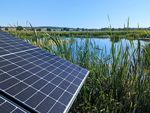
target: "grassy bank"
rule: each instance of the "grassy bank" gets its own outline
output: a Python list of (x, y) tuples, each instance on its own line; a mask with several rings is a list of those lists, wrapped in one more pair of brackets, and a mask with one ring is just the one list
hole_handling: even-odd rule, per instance
[[(88, 37), (86, 38), (91, 37), (102, 37), (100, 38), (104, 37), (117, 38), (123, 38), (128, 37), (130, 39), (146, 38), (149, 38), (150, 40), (150, 30), (123, 30), (117, 31), (119, 30), (111, 31), (111, 33), (108, 29), (108, 31), (94, 31), (96, 32), (92, 31), (55, 31), (47, 32), (48, 33), (52, 36), (67, 37)], [(17, 35), (21, 37), (24, 36), (24, 37), (27, 36), (27, 38), (31, 37), (35, 34), (31, 31), (8, 31), (11, 33), (15, 35)], [(46, 32), (39, 31), (37, 31), (37, 32), (40, 37), (44, 37), (45, 36), (44, 33)]]
[[(150, 44), (142, 47), (139, 40), (138, 47), (129, 55), (129, 49), (128, 45), (124, 50), (121, 44), (118, 52), (112, 42), (111, 49), (111, 54), (105, 57), (105, 51), (101, 52), (100, 56), (97, 54), (101, 51), (96, 49), (97, 45), (92, 43), (91, 44), (91, 40), (87, 38), (85, 42), (80, 44), (76, 44), (75, 48), (72, 43), (69, 44), (65, 41), (60, 43), (59, 38), (53, 38), (61, 32), (56, 33), (57, 32), (52, 32), (47, 35), (41, 32), (36, 33), (30, 32), (13, 32), (13, 34), (18, 36), (24, 39), (30, 39), (29, 42), (46, 50), (61, 57), (86, 68), (90, 70), (90, 74), (87, 79), (79, 94), (72, 107), (70, 113), (150, 113), (150, 70), (149, 72), (150, 66)], [(128, 31), (127, 35), (123, 32), (117, 32), (116, 34), (121, 37), (121, 34), (125, 35), (130, 37), (130, 33), (137, 35), (141, 37), (143, 35), (144, 38), (149, 35), (149, 32), (144, 33), (144, 31), (138, 31), (133, 33)], [(53, 40), (53, 44), (49, 44), (46, 40), (39, 45), (38, 39), (46, 36), (48, 40), (49, 39)], [(74, 32), (73, 36), (80, 35), (84, 34), (85, 37), (86, 32)], [(94, 32), (95, 36), (100, 35), (100, 32)], [(74, 56), (72, 49), (76, 52), (76, 59)], [(61, 33), (68, 34), (68, 32), (62, 32)], [(89, 50), (93, 47), (93, 51)], [(110, 32), (108, 32), (109, 37), (110, 36)], [(70, 32), (68, 36), (72, 35)], [(111, 33), (111, 37), (114, 35)]]

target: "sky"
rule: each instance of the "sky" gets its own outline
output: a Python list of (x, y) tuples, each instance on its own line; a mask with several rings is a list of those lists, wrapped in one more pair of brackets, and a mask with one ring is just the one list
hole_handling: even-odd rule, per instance
[[(150, 27), (150, 0), (0, 0), (0, 26), (12, 26), (16, 25), (27, 26), (29, 21), (33, 26), (48, 26), (71, 27), (78, 28), (76, 27), (85, 28), (99, 28), (108, 27), (110, 23), (112, 27), (118, 28), (120, 27), (124, 27), (124, 24), (126, 24), (129, 17), (130, 21), (130, 27), (137, 27), (139, 23), (140, 28), (141, 27)], [(110, 22), (108, 20), (108, 15), (110, 19)]]

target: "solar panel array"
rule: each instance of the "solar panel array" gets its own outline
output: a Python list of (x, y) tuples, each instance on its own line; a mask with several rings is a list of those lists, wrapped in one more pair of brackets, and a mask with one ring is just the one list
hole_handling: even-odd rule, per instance
[(30, 110), (37, 112), (46, 113), (64, 113), (68, 111), (82, 86), (89, 72), (85, 69), (71, 63), (61, 58), (46, 52), (39, 48), (33, 46), (20, 39), (14, 37), (4, 32), (0, 32), (0, 90), (11, 99), (12, 99), (24, 106)]

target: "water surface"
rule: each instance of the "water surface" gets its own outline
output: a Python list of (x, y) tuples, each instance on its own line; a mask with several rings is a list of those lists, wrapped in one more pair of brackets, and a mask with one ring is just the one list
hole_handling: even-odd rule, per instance
[[(119, 51), (120, 47), (124, 50), (128, 47), (130, 52), (130, 53), (134, 51), (133, 50), (137, 49), (138, 45), (140, 45), (140, 48), (143, 48), (144, 46), (145, 45), (149, 43), (150, 43), (150, 42), (139, 40), (134, 40), (122, 39), (115, 41), (113, 41), (109, 38), (73, 38), (74, 42), (73, 40), (72, 42), (74, 46), (75, 47), (71, 50), (74, 52), (75, 52), (77, 46), (83, 48), (82, 46), (84, 46), (87, 42), (88, 44), (90, 52), (91, 51), (93, 51), (93, 49), (97, 49), (99, 52), (99, 53), (103, 52), (106, 55), (110, 55), (111, 53), (113, 44), (111, 43), (114, 43), (114, 46), (116, 50), (116, 52)], [(72, 38), (65, 38), (66, 41), (66, 39), (68, 40), (72, 40)]]

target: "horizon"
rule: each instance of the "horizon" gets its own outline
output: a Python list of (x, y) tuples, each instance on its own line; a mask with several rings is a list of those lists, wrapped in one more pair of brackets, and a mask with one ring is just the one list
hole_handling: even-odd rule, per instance
[[(65, 27), (61, 26), (63, 27), (57, 26), (33, 26), (31, 27), (38, 28), (64, 28), (77, 29), (77, 28), (82, 29), (102, 29), (109, 28), (109, 26), (101, 28), (90, 28), (76, 27), (67, 27), (63, 26)], [(27, 28), (32, 26), (26, 26), (16, 25), (14, 26), (0, 26), (0, 27), (5, 28), (15, 28), (19, 26), (24, 27), (24, 28), (27, 27)], [(111, 27), (114, 29), (124, 29), (124, 27)], [(138, 27), (129, 27), (131, 29), (138, 29)], [(139, 27), (141, 29), (150, 28), (150, 27)], [(127, 27), (126, 26), (126, 28), (127, 28)]]
[(2, 4), (1, 9), (1, 13), (0, 26), (15, 26), (13, 25), (19, 26), (17, 25), (24, 26), (30, 26), (26, 23), (29, 22), (35, 27), (42, 26), (62, 27), (75, 28), (100, 29), (105, 28), (109, 26), (111, 23), (112, 28), (124, 28), (124, 25), (128, 26), (127, 25), (127, 21), (129, 17), (130, 19), (130, 27), (133, 28), (137, 28), (138, 26), (141, 28), (146, 28), (150, 27), (150, 20), (149, 22), (150, 17), (148, 14), (149, 10), (150, 12), (150, 6), (149, 8), (150, 1), (146, 0), (144, 2), (141, 0), (134, 0), (130, 1), (124, 0), (120, 1), (120, 0), (111, 1), (107, 0), (103, 1), (104, 0), (92, 0), (94, 1), (86, 0), (81, 1), (79, 0), (73, 1), (63, 0), (65, 1), (55, 0), (45, 0), (44, 2), (35, 0), (26, 1), (16, 0), (13, 1), (9, 0), (2, 0), (1, 3)]

